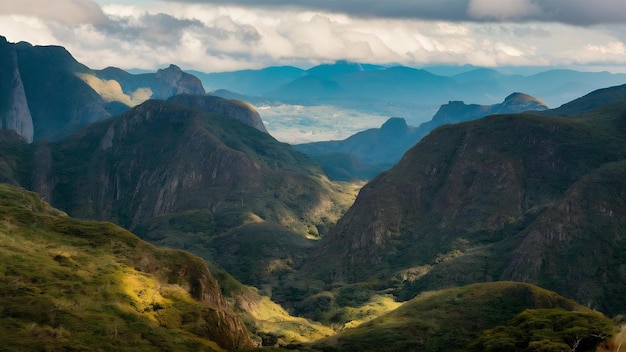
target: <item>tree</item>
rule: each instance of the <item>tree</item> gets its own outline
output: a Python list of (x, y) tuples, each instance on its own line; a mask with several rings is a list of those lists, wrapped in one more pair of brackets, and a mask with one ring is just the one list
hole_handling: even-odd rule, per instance
[(528, 309), (518, 315), (505, 325), (483, 331), (470, 346), (471, 351), (497, 352), (502, 351), (540, 351), (545, 352), (568, 351), (576, 352), (595, 351), (598, 345), (612, 333), (612, 322), (601, 314), (594, 312), (567, 311), (559, 308), (553, 309)]

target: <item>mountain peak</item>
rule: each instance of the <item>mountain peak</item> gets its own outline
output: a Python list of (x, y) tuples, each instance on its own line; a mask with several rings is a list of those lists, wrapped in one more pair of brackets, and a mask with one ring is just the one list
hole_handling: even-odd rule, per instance
[(405, 119), (404, 118), (396, 117), (390, 117), (381, 127), (381, 131), (384, 132), (396, 134), (400, 134), (404, 132), (408, 129), (408, 126)]
[(158, 71), (167, 71), (182, 72), (181, 68), (179, 66), (172, 64), (170, 64), (167, 68), (163, 69), (159, 69)]
[[(548, 108), (547, 104), (542, 100), (526, 94), (518, 92), (514, 92), (505, 98), (502, 104), (497, 108), (500, 110), (504, 109), (508, 111), (517, 112), (529, 111), (534, 110), (547, 110)], [(499, 112), (498, 110), (493, 112)]]

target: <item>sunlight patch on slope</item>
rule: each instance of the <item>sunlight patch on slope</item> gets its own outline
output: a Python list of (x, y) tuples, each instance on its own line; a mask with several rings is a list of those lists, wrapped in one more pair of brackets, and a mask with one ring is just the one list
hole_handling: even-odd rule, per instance
[(93, 89), (107, 102), (119, 102), (128, 106), (133, 107), (140, 104), (149, 99), (152, 95), (152, 90), (149, 88), (139, 88), (130, 95), (124, 93), (119, 82), (112, 80), (103, 80), (93, 75), (89, 74), (80, 73), (76, 75)]

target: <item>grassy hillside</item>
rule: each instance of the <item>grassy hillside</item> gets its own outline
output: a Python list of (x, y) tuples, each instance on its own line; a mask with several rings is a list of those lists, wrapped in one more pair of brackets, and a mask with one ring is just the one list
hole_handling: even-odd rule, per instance
[(219, 351), (251, 346), (246, 330), (222, 298), (218, 284), (200, 259), (180, 251), (154, 247), (126, 231), (112, 224), (76, 220), (47, 205), (36, 194), (0, 183), (0, 321), (0, 338), (3, 347), (12, 350), (112, 350), (123, 351), (178, 350)]
[[(315, 347), (325, 351), (358, 351), (373, 350), (373, 345), (377, 351), (457, 351), (480, 350), (478, 346), (488, 340), (487, 329), (513, 325), (512, 320), (532, 308), (541, 316), (543, 327), (543, 334), (525, 341), (523, 337), (512, 336), (509, 341), (513, 343), (526, 344), (520, 350), (534, 350), (530, 342), (559, 343), (565, 343), (566, 350), (570, 350), (575, 339), (568, 339), (568, 335), (563, 342), (564, 335), (558, 327), (551, 327), (545, 322), (551, 320), (550, 315), (557, 312), (562, 325), (565, 319), (582, 317), (589, 326), (578, 325), (581, 329), (577, 332), (581, 339), (586, 338), (595, 342), (590, 351), (604, 339), (593, 339), (594, 335), (607, 337), (613, 333), (612, 322), (601, 314), (594, 312), (556, 294), (531, 285), (511, 282), (478, 284), (424, 293), (405, 303), (396, 310), (371, 321), (316, 343)], [(494, 352), (515, 349), (489, 349)], [(535, 349), (539, 351), (548, 351), (548, 349)], [(481, 341), (474, 342), (479, 336)]]

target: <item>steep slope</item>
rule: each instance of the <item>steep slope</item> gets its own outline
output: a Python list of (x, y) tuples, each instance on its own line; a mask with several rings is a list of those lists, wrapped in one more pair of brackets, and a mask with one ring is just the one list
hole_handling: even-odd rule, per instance
[(31, 115), (19, 69), (18, 64), (17, 54), (14, 47), (8, 43), (4, 37), (0, 37), (0, 68), (0, 93), (0, 116), (2, 116), (0, 128), (6, 130), (11, 130), (16, 132), (28, 142), (32, 142), (34, 137), (34, 132), (33, 119)]
[[(480, 336), (481, 331), (506, 324), (518, 315), (529, 312), (539, 313), (543, 336), (533, 341), (537, 342), (564, 343), (567, 351), (576, 343), (584, 342), (590, 345), (580, 348), (591, 351), (602, 341), (602, 337), (612, 333), (612, 322), (602, 315), (554, 293), (531, 285), (511, 282), (477, 284), (422, 294), (405, 303), (399, 308), (379, 318), (316, 343), (315, 347), (328, 351), (364, 351), (368, 350), (385, 351), (466, 351), (471, 349), (472, 342)], [(516, 343), (524, 343), (519, 350), (527, 350), (531, 346), (520, 336), (516, 336), (506, 341), (513, 346), (504, 345), (506, 349), (494, 349), (489, 351), (503, 350), (518, 351), (514, 347)], [(546, 333), (551, 330), (549, 314), (556, 314), (561, 321), (555, 321), (554, 335)], [(588, 324), (585, 328), (581, 324), (566, 326), (570, 319), (580, 318)], [(565, 332), (558, 333), (564, 329), (578, 327), (578, 337)], [(474, 349), (482, 352), (488, 349)]]
[(24, 42), (10, 45), (16, 50), (18, 68), (34, 128), (33, 140), (43, 139), (58, 140), (85, 125), (94, 121), (111, 116), (106, 109), (106, 102), (76, 74), (87, 74), (91, 71), (85, 66), (79, 63), (62, 47), (50, 46), (34, 46)]
[[(540, 117), (532, 114), (494, 116), (435, 130), (407, 153), (399, 164), (364, 187), (353, 206), (337, 224), (305, 265), (301, 275), (315, 275), (322, 281), (331, 277), (340, 282), (375, 281), (394, 287), (403, 286), (397, 293), (407, 298), (423, 290), (498, 279), (515, 279), (543, 285), (556, 291), (609, 313), (626, 311), (626, 302), (617, 297), (624, 297), (626, 286), (608, 283), (620, 277), (624, 260), (620, 253), (626, 250), (621, 240), (620, 223), (626, 210), (623, 199), (626, 141), (624, 131), (626, 103), (578, 120)], [(577, 212), (575, 217), (564, 217), (565, 208)], [(573, 282), (585, 283), (582, 289)], [(572, 284), (564, 285), (564, 280), (571, 280)]]
[(94, 71), (76, 61), (65, 48), (57, 46), (33, 46), (27, 42), (10, 43), (0, 35), (0, 102), (1, 128), (15, 131), (28, 142), (39, 140), (57, 141), (72, 134), (84, 126), (123, 112), (150, 98), (158, 98), (165, 99), (177, 94), (204, 94), (205, 92), (199, 79), (183, 72), (174, 65), (151, 74), (132, 75), (120, 69), (110, 68), (100, 71)]
[[(441, 106), (430, 122), (422, 123), (418, 128), (406, 126), (406, 121), (401, 118), (391, 118), (378, 129), (371, 129), (361, 132), (341, 141), (318, 142), (296, 145), (296, 149), (310, 156), (322, 166), (331, 179), (342, 180), (349, 180), (355, 178), (370, 179), (394, 165), (400, 160), (403, 154), (422, 138), (437, 127), (444, 125), (477, 119), (491, 114), (518, 113), (526, 111), (541, 111), (549, 109), (541, 100), (522, 93), (513, 93), (506, 97), (502, 103), (491, 105), (466, 104), (459, 101), (452, 101)], [(349, 165), (354, 165), (350, 170)]]
[[(280, 270), (293, 271), (301, 261), (298, 257), (304, 256), (353, 201), (356, 193), (349, 185), (339, 185), (329, 181), (318, 166), (286, 144), (280, 143), (267, 134), (226, 115), (206, 111), (246, 111), (241, 103), (208, 97), (198, 97), (204, 103), (216, 102), (215, 110), (204, 106), (200, 109), (164, 101), (149, 101), (119, 116), (95, 123), (59, 143), (35, 143), (29, 146), (10, 136), (3, 142), (0, 156), (1, 174), (7, 180), (38, 192), (48, 201), (73, 216), (81, 218), (112, 221), (158, 244), (185, 249), (230, 268), (240, 260), (236, 257), (219, 255), (210, 244), (220, 235), (219, 248), (229, 248), (229, 241), (237, 241), (241, 247), (252, 246), (260, 239), (276, 240), (275, 235), (294, 237), (284, 241), (287, 254), (273, 251), (270, 258), (255, 256), (255, 270), (237, 278), (251, 284), (271, 283), (277, 273), (270, 268), (277, 263), (286, 263)], [(182, 101), (195, 98), (183, 96)]]
[(620, 102), (626, 100), (626, 85), (622, 85), (596, 90), (563, 105), (558, 108), (546, 111), (545, 114), (552, 116), (570, 116), (582, 114), (600, 106)]
[(36, 194), (0, 184), (0, 256), (2, 264), (0, 272), (0, 295), (3, 303), (0, 312), (0, 338), (3, 342), (3, 347), (12, 350), (36, 350), (53, 348), (57, 350), (90, 350), (96, 345), (98, 349), (128, 351), (187, 350), (218, 351), (250, 347), (252, 344), (242, 323), (228, 306), (222, 296), (218, 284), (201, 259), (180, 251), (157, 248), (141, 240), (132, 234), (112, 224), (81, 221), (72, 218), (42, 202)]

